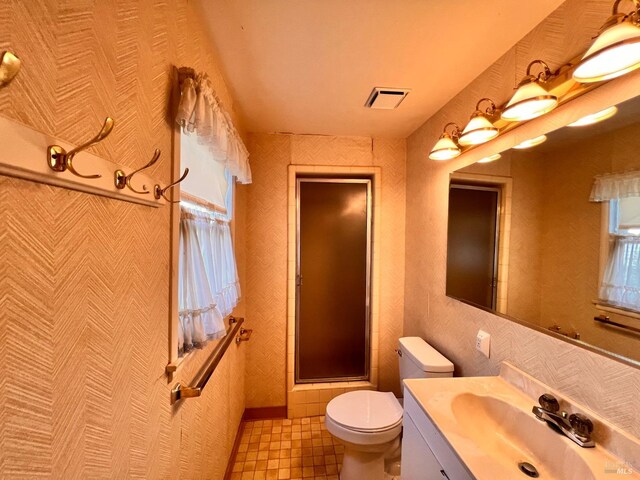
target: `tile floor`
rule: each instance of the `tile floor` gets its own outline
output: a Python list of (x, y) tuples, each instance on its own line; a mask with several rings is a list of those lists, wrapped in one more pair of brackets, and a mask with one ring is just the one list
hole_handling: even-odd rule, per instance
[(337, 480), (345, 448), (335, 440), (325, 428), (324, 416), (289, 419), (249, 421), (244, 422), (238, 450), (236, 457), (232, 459), (232, 472), (228, 480), (287, 480), (291, 479), (320, 480)]

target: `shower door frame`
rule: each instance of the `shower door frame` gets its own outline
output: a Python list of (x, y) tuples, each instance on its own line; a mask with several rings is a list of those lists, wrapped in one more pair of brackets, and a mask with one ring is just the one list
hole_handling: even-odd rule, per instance
[[(371, 377), (371, 351), (372, 279), (373, 202), (372, 191), (373, 178), (365, 175), (357, 177), (332, 177), (328, 175), (314, 176), (296, 175), (295, 201), (296, 205), (296, 241), (295, 290), (295, 345), (294, 358), (295, 362), (294, 375), (294, 384), (313, 384), (363, 381), (368, 382)], [(300, 214), (300, 191), (301, 183), (338, 183), (367, 184), (366, 201), (367, 212), (366, 219), (366, 270), (365, 274), (366, 282), (365, 309), (366, 314), (365, 323), (365, 372), (364, 376), (318, 378), (314, 379), (299, 379), (299, 362), (300, 302), (301, 272), (300, 274), (301, 262)]]

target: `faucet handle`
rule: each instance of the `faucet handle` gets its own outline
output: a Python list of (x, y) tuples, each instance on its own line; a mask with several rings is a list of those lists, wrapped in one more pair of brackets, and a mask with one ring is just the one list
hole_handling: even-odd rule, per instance
[(541, 407), (547, 411), (555, 413), (559, 411), (560, 407), (558, 400), (552, 395), (548, 393), (544, 393), (544, 394), (540, 396), (538, 400)]
[(574, 413), (569, 416), (569, 422), (574, 431), (579, 435), (583, 437), (589, 438), (593, 430), (593, 423), (588, 417), (583, 414), (578, 413)]

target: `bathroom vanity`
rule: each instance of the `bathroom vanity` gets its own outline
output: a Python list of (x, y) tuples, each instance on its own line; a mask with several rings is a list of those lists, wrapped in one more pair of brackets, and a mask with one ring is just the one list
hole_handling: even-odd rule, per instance
[(409, 389), (405, 387), (403, 426), (403, 437), (401, 470), (403, 479), (438, 479), (442, 478), (449, 479), (472, 480), (473, 477), (429, 417), (422, 409)]
[[(640, 442), (608, 423), (593, 413), (505, 362), (498, 377), (479, 377), (405, 380), (402, 459), (402, 480), (433, 480), (445, 478), (452, 480), (481, 480), (538, 478), (545, 479), (570, 480), (611, 479), (613, 474), (640, 479)], [(568, 417), (570, 413), (583, 413), (594, 423), (593, 437), (596, 447), (584, 448), (551, 428), (532, 413), (532, 408), (538, 405), (538, 397), (544, 393), (549, 393), (560, 400), (560, 407)]]

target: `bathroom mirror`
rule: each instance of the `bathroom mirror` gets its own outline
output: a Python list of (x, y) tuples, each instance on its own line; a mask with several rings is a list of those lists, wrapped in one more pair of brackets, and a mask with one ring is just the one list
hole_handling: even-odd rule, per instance
[(454, 172), (450, 180), (447, 267), (447, 295), (451, 297), (567, 340), (603, 352), (640, 367), (640, 97), (623, 103), (602, 114), (604, 120), (587, 125), (565, 127), (547, 134), (546, 141), (529, 148), (504, 151), (499, 159), (488, 158)]

